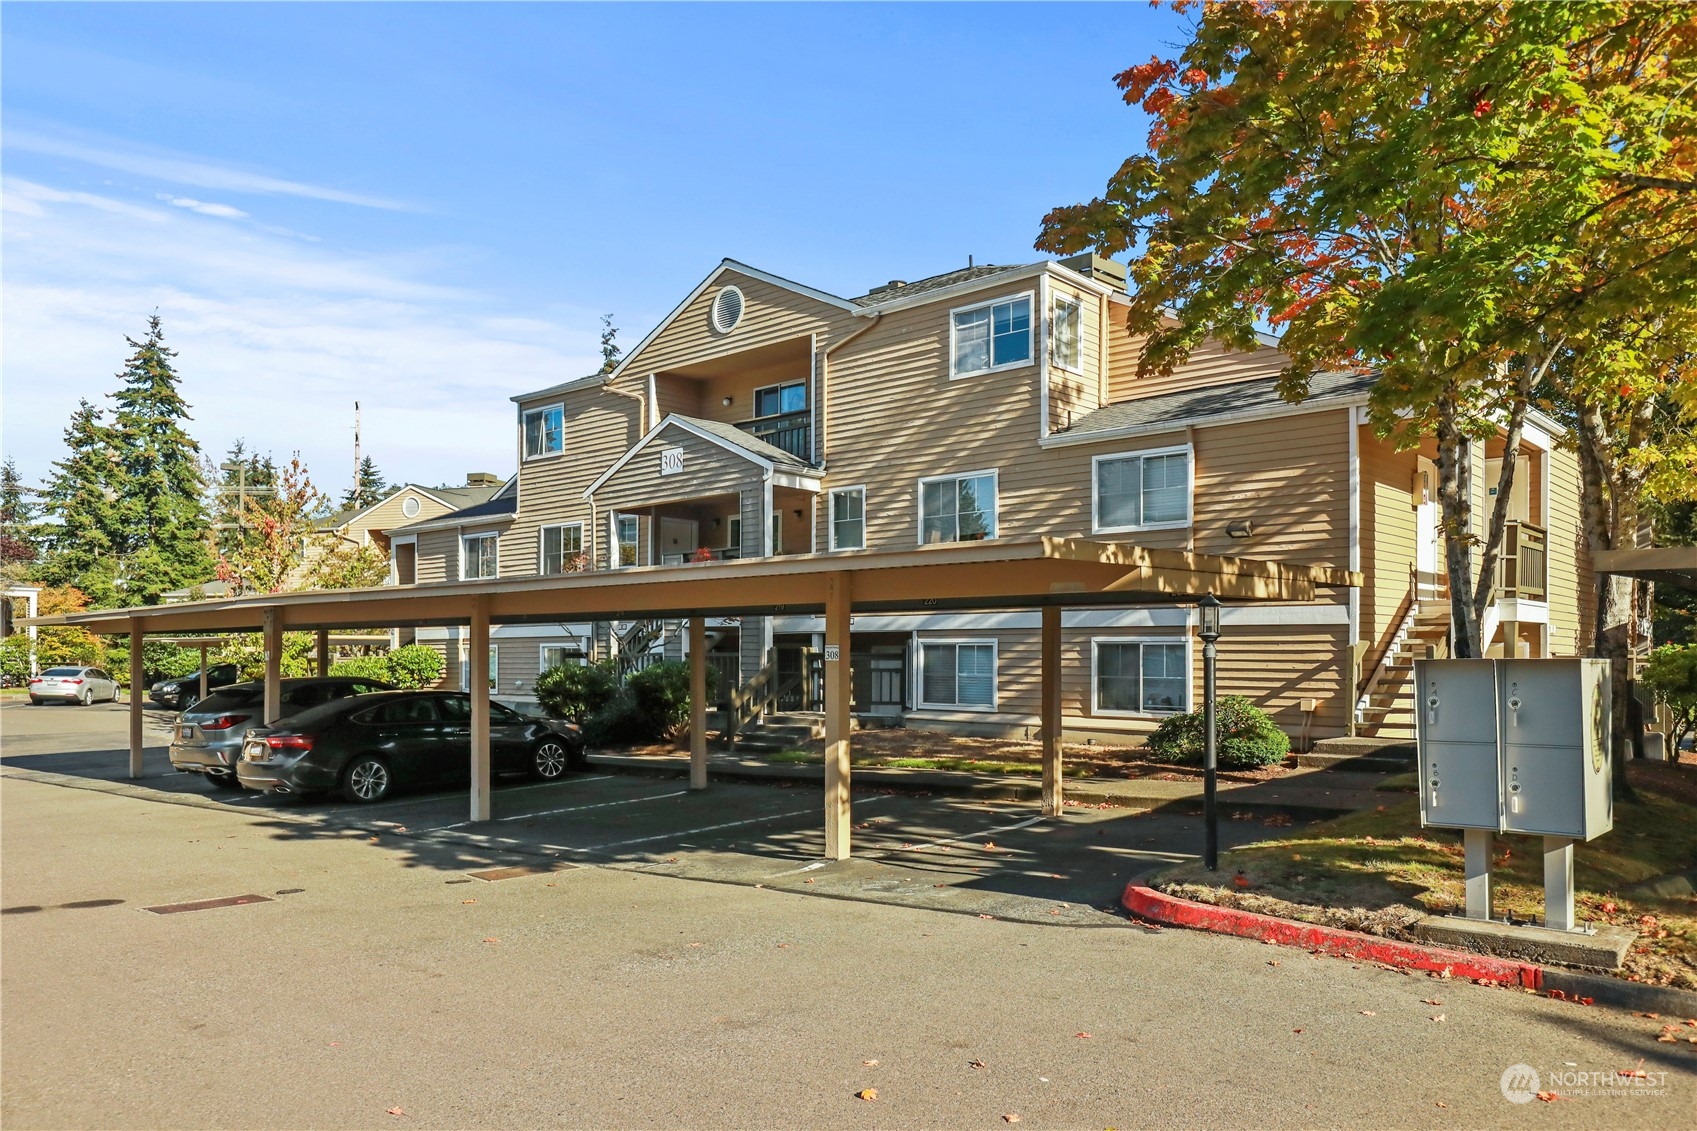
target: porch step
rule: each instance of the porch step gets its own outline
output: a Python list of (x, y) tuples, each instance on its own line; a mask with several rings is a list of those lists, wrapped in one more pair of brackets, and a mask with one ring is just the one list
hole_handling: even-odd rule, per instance
[(1313, 750), (1297, 756), (1297, 765), (1305, 767), (1383, 772), (1400, 772), (1415, 768), (1415, 747), (1411, 739), (1392, 735), (1379, 736), (1362, 736), (1322, 739), (1315, 742)]

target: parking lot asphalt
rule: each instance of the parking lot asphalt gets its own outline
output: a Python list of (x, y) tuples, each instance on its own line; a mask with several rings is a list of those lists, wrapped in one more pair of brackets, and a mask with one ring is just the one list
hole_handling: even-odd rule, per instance
[[(7, 736), (0, 759), (7, 775), (149, 800), (253, 814), (277, 841), (376, 838), (416, 867), (458, 873), (589, 865), (975, 915), (1075, 926), (1124, 925), (1118, 899), (1126, 883), (1196, 852), (1203, 835), (1199, 819), (1119, 808), (1079, 807), (1045, 820), (1034, 804), (879, 790), (855, 790), (852, 860), (823, 861), (823, 796), (806, 784), (716, 782), (694, 793), (677, 777), (592, 771), (547, 784), (512, 777), (495, 782), (492, 821), (470, 823), (465, 791), (401, 794), (377, 805), (216, 789), (198, 775), (177, 773), (165, 756), (171, 713), (149, 711), (144, 776), (128, 779), (126, 752), (111, 742), (125, 708), (55, 709), (7, 704), (0, 715)], [(1261, 821), (1227, 821), (1221, 833), (1227, 846), (1268, 836)]]

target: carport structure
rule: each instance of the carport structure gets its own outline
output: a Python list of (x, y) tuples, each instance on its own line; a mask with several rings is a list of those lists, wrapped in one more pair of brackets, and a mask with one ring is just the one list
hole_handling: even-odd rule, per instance
[[(850, 551), (707, 563), (349, 590), (307, 591), (35, 618), (34, 624), (78, 625), (95, 633), (129, 635), (132, 688), (142, 683), (142, 643), (145, 635), (261, 630), (266, 652), (265, 720), (278, 719), (283, 631), (317, 631), (319, 665), (326, 665), (330, 629), (469, 625), (469, 670), (481, 674), (488, 666), (491, 625), (593, 620), (688, 619), (692, 689), (690, 789), (706, 789), (705, 658), (706, 616), (823, 615), (825, 623), (825, 855), (832, 860), (850, 856), (850, 624), (853, 614), (1041, 609), (1041, 724), (1044, 815), (1061, 813), (1061, 616), (1063, 609), (1190, 604), (1210, 593), (1226, 604), (1313, 602), (1318, 590), (1359, 587), (1360, 573), (1330, 567), (1218, 556), (1078, 539), (1022, 537), (890, 551)], [(484, 679), (472, 679), (470, 820), (491, 820), (489, 689)], [(142, 721), (140, 696), (131, 694), (130, 774), (141, 775)]]

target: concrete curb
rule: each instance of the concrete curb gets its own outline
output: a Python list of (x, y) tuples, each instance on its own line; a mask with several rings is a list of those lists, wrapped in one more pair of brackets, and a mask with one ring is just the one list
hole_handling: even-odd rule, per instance
[(1486, 980), (1536, 990), (1542, 987), (1544, 968), (1534, 964), (1423, 946), (1345, 930), (1309, 924), (1176, 898), (1135, 882), (1126, 887), (1121, 903), (1136, 916), (1156, 923), (1224, 933), (1338, 956), (1371, 961), (1401, 968), (1443, 972), (1455, 977)]
[(1697, 993), (1683, 989), (1632, 982), (1623, 979), (1414, 944), (1180, 899), (1135, 882), (1126, 887), (1121, 903), (1136, 916), (1160, 924), (1224, 933), (1403, 968), (1448, 972), (1454, 977), (1477, 979), (1541, 991), (1548, 996), (1585, 1005), (1603, 1005), (1682, 1018), (1697, 1017)]

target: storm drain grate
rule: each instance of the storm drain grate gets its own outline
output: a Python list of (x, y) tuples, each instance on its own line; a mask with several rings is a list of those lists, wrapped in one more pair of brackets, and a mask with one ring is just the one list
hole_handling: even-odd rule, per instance
[(487, 881), (497, 881), (551, 873), (564, 870), (572, 866), (563, 864), (552, 865), (523, 865), (492, 869), (468, 873), (471, 877)]
[(256, 894), (235, 896), (147, 907), (143, 909), (156, 914), (164, 915), (273, 901), (271, 898)]

